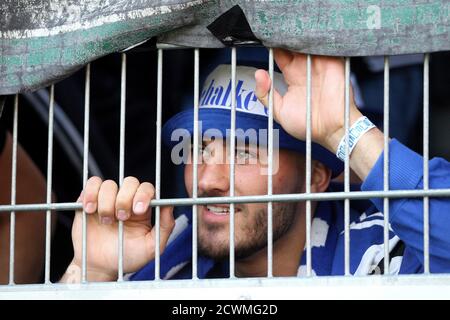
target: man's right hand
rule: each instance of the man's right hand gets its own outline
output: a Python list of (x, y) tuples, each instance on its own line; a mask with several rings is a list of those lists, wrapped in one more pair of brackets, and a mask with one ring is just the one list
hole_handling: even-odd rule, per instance
[[(117, 279), (118, 267), (118, 221), (124, 221), (124, 245), (123, 266), (124, 274), (137, 271), (155, 257), (156, 229), (151, 226), (151, 208), (149, 204), (155, 193), (153, 185), (147, 182), (141, 183), (134, 177), (125, 178), (120, 189), (114, 181), (110, 180), (103, 181), (98, 177), (91, 177), (88, 181), (78, 200), (83, 203), (83, 207), (87, 214), (87, 281), (109, 281)], [(78, 282), (81, 277), (82, 253), (82, 213), (77, 211), (72, 228), (72, 238), (74, 250), (74, 257), (72, 262), (61, 281), (66, 282)], [(173, 207), (162, 207), (160, 219), (160, 250), (163, 251), (175, 224), (173, 214)]]

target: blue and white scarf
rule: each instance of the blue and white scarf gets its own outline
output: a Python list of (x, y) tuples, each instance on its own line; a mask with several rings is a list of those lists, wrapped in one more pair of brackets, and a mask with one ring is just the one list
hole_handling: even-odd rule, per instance
[[(312, 274), (320, 276), (331, 275), (344, 275), (344, 210), (341, 202), (335, 201), (325, 201), (319, 203), (316, 209), (311, 228), (311, 254)], [(354, 209), (350, 209), (350, 270), (351, 274), (372, 274), (383, 257), (384, 250), (383, 243), (383, 215), (377, 211), (375, 207), (371, 207), (362, 214)], [(184, 221), (184, 226), (182, 231), (178, 230), (176, 238), (170, 242), (161, 257), (161, 279), (189, 279), (192, 275), (191, 263), (192, 259), (192, 232), (191, 213), (189, 212), (177, 218), (177, 225), (183, 224), (179, 221)], [(214, 277), (228, 277), (228, 261), (217, 262), (207, 257), (198, 256), (198, 278), (206, 278), (210, 276), (210, 272), (214, 269)], [(129, 280), (154, 280), (155, 268), (153, 261), (131, 276)], [(302, 255), (297, 274), (299, 276), (306, 275), (306, 250)], [(399, 239), (391, 230), (390, 235), (390, 250), (396, 245)], [(401, 257), (391, 269), (391, 273), (398, 273), (400, 267)]]

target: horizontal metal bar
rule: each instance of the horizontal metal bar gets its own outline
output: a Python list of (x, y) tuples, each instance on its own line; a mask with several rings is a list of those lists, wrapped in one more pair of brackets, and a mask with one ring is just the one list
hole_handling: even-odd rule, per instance
[[(159, 300), (176, 298), (181, 300), (194, 299), (204, 300), (213, 297), (218, 300), (239, 299), (293, 299), (300, 300), (307, 299), (397, 299), (401, 298), (414, 299), (450, 299), (450, 275), (420, 275), (385, 276), (377, 275), (362, 277), (339, 277), (333, 276), (313, 277), (297, 277), (230, 279), (203, 279), (198, 281), (186, 280), (121, 282), (74, 284), (30, 285), (0, 286), (0, 299), (152, 299)], [(370, 287), (370, 294), (366, 293)], [(271, 304), (278, 304), (274, 300)]]
[[(163, 50), (172, 49), (201, 49), (203, 48), (196, 47), (187, 46), (183, 45), (179, 45), (167, 43), (156, 43), (156, 48), (159, 49), (165, 49)], [(263, 45), (255, 44), (250, 45), (253, 47), (256, 47), (265, 48)], [(133, 48), (137, 46), (134, 46), (132, 47), (126, 49), (128, 50)], [(208, 49), (208, 47), (206, 47), (203, 49)], [(215, 48), (211, 48), (209, 49), (213, 49)], [(144, 43), (143, 41), (141, 44)]]
[[(222, 197), (209, 197), (193, 199), (191, 198), (174, 198), (168, 199), (152, 200), (150, 206), (186, 206), (210, 204), (245, 203), (283, 202), (302, 201), (310, 200), (315, 201), (342, 200), (346, 198), (356, 200), (375, 198), (420, 198), (425, 196), (430, 197), (450, 197), (450, 189), (435, 189), (427, 191), (417, 190), (403, 190), (381, 191), (368, 191), (340, 192), (330, 192), (306, 194), (285, 194), (250, 196)], [(36, 204), (24, 204), (12, 206), (10, 205), (0, 205), (0, 212), (19, 211), (68, 210), (81, 210), (83, 204), (72, 202), (70, 203)]]
[(172, 44), (164, 43), (157, 43), (156, 46), (157, 49), (165, 49), (163, 50), (172, 49), (192, 49), (192, 47), (185, 46)]

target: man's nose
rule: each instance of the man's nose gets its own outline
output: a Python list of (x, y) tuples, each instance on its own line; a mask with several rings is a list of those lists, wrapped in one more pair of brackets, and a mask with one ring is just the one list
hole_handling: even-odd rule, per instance
[(198, 171), (198, 181), (199, 193), (202, 194), (202, 193), (207, 194), (227, 195), (229, 191), (229, 165), (220, 163), (205, 163), (200, 165)]

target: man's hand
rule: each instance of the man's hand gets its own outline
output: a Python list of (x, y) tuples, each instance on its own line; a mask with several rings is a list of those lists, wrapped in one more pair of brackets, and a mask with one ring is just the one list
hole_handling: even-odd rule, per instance
[[(343, 59), (334, 57), (313, 56), (311, 66), (311, 130), (312, 140), (335, 154), (339, 143), (345, 134), (344, 123), (345, 97), (345, 68)], [(289, 89), (282, 97), (275, 89), (274, 94), (274, 118), (288, 133), (300, 140), (306, 140), (306, 111), (307, 77), (306, 73), (307, 55), (280, 49), (274, 49), (274, 55), (275, 61), (282, 72)], [(362, 180), (367, 176), (383, 149), (383, 134), (377, 129), (373, 129), (362, 136), (350, 157), (350, 165)], [(259, 70), (255, 72), (256, 86), (255, 92), (258, 98), (264, 105), (268, 106), (270, 84), (271, 80), (266, 70)], [(350, 120), (349, 127), (362, 115), (354, 103), (352, 90), (350, 86)]]
[[(345, 85), (344, 62), (341, 58), (318, 56), (313, 56), (312, 60), (311, 75), (312, 135), (312, 140), (322, 145), (334, 153), (340, 140), (344, 134), (344, 91)], [(283, 75), (289, 89), (283, 97), (275, 90), (274, 95), (274, 118), (291, 135), (301, 140), (306, 140), (306, 97), (307, 89), (306, 66), (306, 55), (281, 49), (274, 49), (274, 58)], [(255, 73), (256, 85), (256, 95), (263, 104), (268, 106), (268, 92), (270, 88), (270, 79), (267, 71), (259, 70)], [(361, 116), (354, 103), (352, 92), (350, 98), (350, 110), (351, 124)]]
[[(92, 177), (88, 181), (78, 201), (83, 203), (83, 207), (87, 214), (87, 265), (88, 281), (109, 281), (117, 278), (118, 266), (118, 221), (124, 221), (124, 273), (137, 271), (154, 258), (156, 239), (156, 229), (151, 227), (151, 208), (149, 204), (154, 195), (154, 186), (148, 182), (141, 183), (134, 177), (126, 177), (120, 189), (113, 180), (102, 181), (99, 177)], [(71, 282), (69, 273), (80, 273), (82, 261), (82, 213), (77, 211), (72, 228), (72, 236), (74, 251), (74, 258), (68, 270), (62, 280), (64, 282)], [(174, 226), (173, 207), (165, 207), (161, 209), (160, 230), (160, 250), (163, 251)]]

